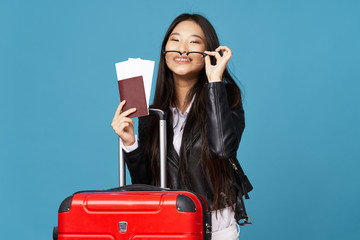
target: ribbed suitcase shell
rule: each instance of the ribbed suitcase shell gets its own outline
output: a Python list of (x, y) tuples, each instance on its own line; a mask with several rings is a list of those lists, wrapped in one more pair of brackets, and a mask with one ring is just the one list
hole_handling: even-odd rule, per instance
[(138, 239), (189, 239), (198, 240), (211, 238), (211, 233), (207, 227), (210, 226), (210, 216), (205, 202), (202, 197), (193, 193), (184, 191), (173, 191), (128, 191), (108, 192), (104, 191), (94, 192), (80, 192), (75, 194), (64, 200), (59, 209), (57, 235), (59, 240), (69, 240), (92, 239), (103, 240)]

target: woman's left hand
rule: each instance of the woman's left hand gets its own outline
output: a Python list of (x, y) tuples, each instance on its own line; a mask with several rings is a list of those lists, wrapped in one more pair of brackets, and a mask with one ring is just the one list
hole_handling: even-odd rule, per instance
[[(228, 47), (224, 46), (220, 46), (214, 51), (205, 51), (204, 53), (208, 54), (205, 58), (205, 64), (206, 74), (209, 82), (222, 81), (222, 77), (225, 70), (228, 62), (232, 56), (232, 52)], [(210, 61), (210, 56), (211, 56), (215, 57), (216, 61), (216, 65), (212, 65)], [(220, 55), (219, 51), (223, 51), (223, 56)]]

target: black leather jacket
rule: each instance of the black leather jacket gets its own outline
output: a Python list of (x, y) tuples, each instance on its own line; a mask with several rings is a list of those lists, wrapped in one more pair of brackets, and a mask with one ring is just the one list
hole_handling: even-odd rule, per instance
[[(227, 99), (227, 95), (224, 83), (220, 82), (211, 82), (206, 85), (206, 91), (207, 101), (206, 105), (207, 119), (207, 136), (211, 158), (220, 159), (226, 161), (231, 158), (238, 164), (236, 157), (237, 151), (245, 125), (244, 112), (241, 101), (235, 108), (230, 109)], [(186, 171), (186, 176), (189, 181), (191, 190), (202, 195), (206, 200), (210, 207), (212, 206), (213, 192), (212, 183), (208, 172), (204, 182), (201, 172), (201, 168), (198, 163), (200, 156), (201, 148), (204, 137), (202, 131), (195, 131), (199, 127), (197, 122), (192, 122), (192, 128), (195, 132), (191, 140), (183, 143), (189, 160)], [(133, 184), (152, 184), (152, 178), (149, 163), (142, 152), (141, 143), (137, 149), (129, 153), (124, 153), (124, 157), (129, 169)], [(170, 180), (174, 188), (182, 189), (178, 176), (178, 164), (179, 158), (172, 144), (172, 136), (173, 134), (172, 127), (168, 126), (167, 130), (168, 136), (168, 150), (167, 148), (168, 169)], [(139, 118), (139, 138), (141, 142), (141, 139), (147, 124), (146, 118)], [(236, 181), (235, 172), (231, 170), (231, 175), (230, 184)]]

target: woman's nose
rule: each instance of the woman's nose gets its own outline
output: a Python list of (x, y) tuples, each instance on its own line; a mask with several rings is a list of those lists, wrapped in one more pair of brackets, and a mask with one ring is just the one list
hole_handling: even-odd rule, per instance
[(181, 53), (185, 53), (188, 52), (188, 47), (186, 43), (182, 43), (181, 45), (180, 43), (179, 50)]

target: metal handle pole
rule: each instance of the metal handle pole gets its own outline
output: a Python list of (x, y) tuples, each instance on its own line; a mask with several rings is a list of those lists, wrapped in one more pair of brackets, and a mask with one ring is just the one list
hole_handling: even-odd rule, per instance
[(119, 186), (121, 187), (126, 185), (125, 170), (125, 162), (123, 157), (122, 142), (121, 138), (119, 137), (119, 155)]
[(167, 166), (167, 155), (166, 151), (167, 149), (166, 132), (166, 120), (160, 120), (159, 124), (160, 144), (160, 185), (162, 188), (166, 188), (167, 177), (166, 172)]
[(167, 168), (167, 149), (166, 128), (166, 116), (165, 112), (160, 109), (157, 109), (149, 108), (149, 113), (152, 115), (156, 115), (159, 119), (159, 130), (160, 150), (160, 185), (162, 188), (166, 188), (167, 178), (166, 172)]

